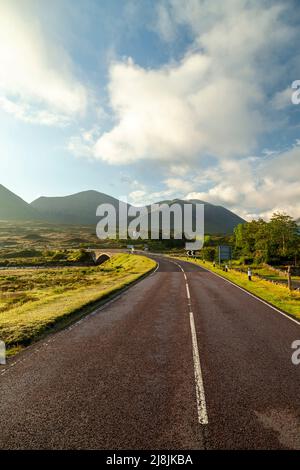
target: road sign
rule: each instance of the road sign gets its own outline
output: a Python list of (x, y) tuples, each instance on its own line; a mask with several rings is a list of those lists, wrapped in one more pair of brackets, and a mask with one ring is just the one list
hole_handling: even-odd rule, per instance
[(231, 260), (232, 258), (232, 250), (231, 246), (225, 245), (221, 245), (218, 247), (219, 263), (224, 260)]
[(195, 256), (195, 251), (193, 250), (187, 250), (187, 256)]

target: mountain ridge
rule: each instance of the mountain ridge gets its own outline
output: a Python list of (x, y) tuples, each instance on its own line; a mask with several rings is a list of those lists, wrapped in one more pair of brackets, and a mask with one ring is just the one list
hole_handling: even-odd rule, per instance
[(35, 220), (39, 218), (39, 213), (28, 203), (11, 191), (1, 184), (0, 185), (0, 219), (9, 220)]
[[(65, 223), (97, 224), (96, 210), (97, 206), (104, 203), (110, 203), (115, 207), (118, 216), (119, 200), (113, 197), (95, 190), (88, 190), (66, 196), (56, 197), (41, 197), (32, 202), (31, 205), (42, 214), (44, 218), (53, 222), (63, 221)], [(217, 206), (207, 202), (198, 200), (183, 200), (178, 198), (171, 200), (159, 201), (155, 204), (167, 204), (178, 203), (181, 205), (188, 202), (195, 203), (204, 203), (206, 233), (232, 233), (235, 226), (246, 221), (223, 206)], [(150, 211), (151, 205), (146, 205), (148, 212)], [(128, 207), (130, 204), (120, 202)]]
[[(29, 204), (21, 198), (0, 184), (0, 219), (9, 220), (36, 220), (60, 224), (95, 225), (99, 220), (96, 215), (96, 208), (101, 204), (111, 204), (115, 207), (118, 214), (120, 204), (127, 208), (131, 205), (121, 201), (116, 198), (96, 190), (87, 190), (64, 196), (42, 196), (36, 199)], [(200, 203), (204, 203), (205, 219), (205, 232), (213, 234), (223, 234), (232, 233), (235, 226), (241, 223), (245, 222), (241, 217), (224, 207), (198, 200), (183, 200), (178, 198), (171, 200), (160, 201), (155, 204), (169, 204), (177, 203), (182, 205), (188, 202), (193, 204)], [(146, 206), (150, 217), (152, 212), (149, 212), (151, 205)]]

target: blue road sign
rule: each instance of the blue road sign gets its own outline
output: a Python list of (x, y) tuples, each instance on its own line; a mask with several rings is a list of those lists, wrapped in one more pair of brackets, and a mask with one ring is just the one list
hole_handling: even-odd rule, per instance
[(219, 255), (219, 262), (223, 261), (224, 260), (231, 260), (232, 256), (232, 250), (231, 246), (225, 245), (221, 245), (218, 247)]

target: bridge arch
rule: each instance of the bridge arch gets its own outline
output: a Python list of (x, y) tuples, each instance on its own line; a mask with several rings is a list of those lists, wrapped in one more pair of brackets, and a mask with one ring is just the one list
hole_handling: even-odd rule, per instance
[(96, 253), (95, 256), (94, 261), (96, 265), (99, 265), (103, 263), (109, 259), (111, 255), (107, 253), (100, 253), (97, 257)]

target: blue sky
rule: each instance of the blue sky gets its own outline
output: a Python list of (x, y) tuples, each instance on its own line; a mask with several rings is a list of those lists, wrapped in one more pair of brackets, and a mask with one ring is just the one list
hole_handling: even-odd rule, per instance
[(296, 1), (227, 0), (221, 3), (204, 0), (113, 0), (38, 0), (1, 0), (0, 8), (0, 182), (29, 202), (41, 195), (64, 195), (88, 189), (94, 189), (119, 197), (127, 197), (129, 201), (138, 205), (176, 197), (197, 198), (225, 206), (248, 218), (260, 216), (269, 217), (274, 210), (284, 210), (296, 217), (300, 216), (300, 106), (292, 103), (292, 81), (300, 79), (299, 28), (300, 16)]

